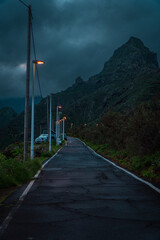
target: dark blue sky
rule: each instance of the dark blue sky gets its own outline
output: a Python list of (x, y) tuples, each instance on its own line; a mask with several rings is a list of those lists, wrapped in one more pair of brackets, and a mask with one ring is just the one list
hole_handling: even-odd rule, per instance
[[(44, 96), (52, 92), (57, 92), (64, 89), (73, 84), (76, 77), (80, 75), (86, 80), (91, 76), (102, 70), (105, 61), (112, 55), (114, 50), (120, 46), (128, 40), (131, 35), (140, 38), (152, 51), (157, 52), (159, 58), (160, 46), (160, 0), (63, 0), (23, 0), (27, 3), (32, 4), (34, 33), (38, 58), (44, 60), (47, 64), (39, 67), (39, 71), (42, 90)], [(25, 76), (27, 25), (27, 11), (23, 5), (17, 0), (1, 0), (0, 3), (0, 97), (23, 97), (25, 94)], [(39, 94), (38, 87), (36, 85), (36, 93)]]

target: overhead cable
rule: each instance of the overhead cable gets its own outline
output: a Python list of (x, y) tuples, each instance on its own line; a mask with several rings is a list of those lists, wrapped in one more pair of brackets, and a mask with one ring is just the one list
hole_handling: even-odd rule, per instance
[[(35, 60), (37, 60), (36, 55), (35, 43), (34, 39), (33, 26), (32, 21), (31, 23), (31, 28), (32, 40), (33, 46), (34, 56)], [(36, 63), (36, 71), (38, 82), (40, 94), (41, 98), (43, 99), (41, 87), (40, 82), (38, 68)], [(31, 6), (26, 4), (24, 1), (20, 0), (18, 1), (22, 3), (22, 4), (28, 8), (32, 7)], [(31, 11), (32, 20), (33, 18), (32, 12)]]
[(25, 6), (28, 8), (29, 8), (29, 5), (28, 5), (24, 2), (21, 0), (18, 1), (20, 2)]
[[(35, 45), (34, 34), (33, 29), (33, 25), (31, 22), (31, 26), (32, 40), (33, 46), (34, 56), (35, 60), (37, 60), (36, 51)], [(36, 63), (36, 71), (38, 82), (40, 94), (41, 98), (43, 99), (41, 87), (40, 82), (38, 68)]]

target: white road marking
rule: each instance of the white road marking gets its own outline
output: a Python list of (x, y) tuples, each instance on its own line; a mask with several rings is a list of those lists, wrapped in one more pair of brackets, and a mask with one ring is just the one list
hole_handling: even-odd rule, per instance
[(123, 171), (131, 176), (136, 179), (145, 184), (157, 192), (160, 193), (160, 189), (155, 186), (147, 181), (146, 181), (132, 173), (125, 169), (121, 167), (109, 160), (97, 153), (90, 147), (84, 143), (84, 142), (77, 138), (77, 140), (81, 141), (85, 146), (93, 152), (93, 153), (107, 162), (111, 164), (117, 168)]
[(2, 235), (7, 228), (10, 222), (13, 218), (13, 216), (19, 208), (21, 205), (25, 197), (28, 193), (33, 185), (36, 179), (39, 175), (42, 169), (47, 165), (49, 161), (55, 157), (62, 148), (62, 146), (54, 155), (43, 164), (41, 170), (40, 169), (34, 177), (34, 180), (30, 181), (30, 182), (27, 186), (25, 190), (24, 190), (17, 203), (13, 208), (5, 219), (0, 227), (0, 236), (2, 236)]
[(25, 197), (31, 188), (35, 181), (36, 180), (32, 180), (28, 185), (22, 194), (19, 199), (21, 201), (23, 201)]

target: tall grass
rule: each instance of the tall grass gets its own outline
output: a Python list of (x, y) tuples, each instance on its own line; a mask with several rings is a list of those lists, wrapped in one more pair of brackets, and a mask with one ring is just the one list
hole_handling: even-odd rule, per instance
[(36, 173), (41, 167), (43, 162), (48, 158), (52, 156), (60, 147), (58, 146), (53, 145), (52, 148), (52, 152), (48, 152), (48, 143), (44, 144), (38, 145), (35, 146), (35, 156), (34, 160), (27, 159), (26, 161), (23, 161), (23, 144), (21, 143), (15, 143), (17, 144), (12, 144), (7, 147), (3, 152), (4, 153), (0, 153), (0, 188), (5, 188), (13, 186), (18, 186), (30, 180)]

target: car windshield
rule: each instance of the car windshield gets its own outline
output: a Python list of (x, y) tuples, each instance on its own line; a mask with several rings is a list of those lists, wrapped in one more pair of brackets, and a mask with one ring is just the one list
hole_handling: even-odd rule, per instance
[(40, 137), (48, 137), (48, 134), (41, 134)]

